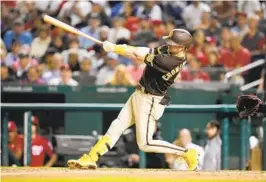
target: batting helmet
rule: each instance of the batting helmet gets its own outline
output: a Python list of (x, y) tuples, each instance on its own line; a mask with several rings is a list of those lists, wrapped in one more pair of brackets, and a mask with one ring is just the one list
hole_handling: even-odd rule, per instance
[(185, 48), (189, 48), (189, 47), (192, 42), (192, 36), (187, 30), (183, 29), (173, 29), (169, 34), (168, 36), (164, 36), (163, 38), (169, 46), (170, 45), (181, 45), (187, 47)]

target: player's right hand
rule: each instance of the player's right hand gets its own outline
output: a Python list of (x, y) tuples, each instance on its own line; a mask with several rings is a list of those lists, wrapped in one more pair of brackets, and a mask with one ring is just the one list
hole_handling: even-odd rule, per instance
[(108, 41), (104, 41), (103, 44), (103, 49), (107, 52), (113, 52), (115, 48), (115, 44), (112, 43)]

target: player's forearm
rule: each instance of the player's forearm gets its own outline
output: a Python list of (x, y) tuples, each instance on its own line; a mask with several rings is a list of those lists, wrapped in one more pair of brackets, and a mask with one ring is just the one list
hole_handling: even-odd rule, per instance
[(106, 41), (103, 43), (103, 47), (106, 52), (113, 52), (120, 55), (124, 56), (130, 59), (142, 59), (148, 54), (150, 49), (146, 47), (136, 47), (124, 44), (123, 45), (119, 44), (114, 44), (110, 42)]
[(50, 159), (45, 165), (45, 167), (52, 167), (55, 163), (57, 160), (57, 155), (55, 154), (53, 154)]

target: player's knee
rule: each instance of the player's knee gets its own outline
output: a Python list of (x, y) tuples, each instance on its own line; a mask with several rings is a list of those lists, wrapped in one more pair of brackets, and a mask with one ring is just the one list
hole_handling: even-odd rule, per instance
[(148, 144), (149, 143), (142, 141), (138, 141), (137, 143), (140, 150), (146, 152), (148, 152), (148, 147), (149, 149)]
[(138, 145), (139, 149), (144, 152), (147, 152), (147, 145), (145, 144), (143, 145)]

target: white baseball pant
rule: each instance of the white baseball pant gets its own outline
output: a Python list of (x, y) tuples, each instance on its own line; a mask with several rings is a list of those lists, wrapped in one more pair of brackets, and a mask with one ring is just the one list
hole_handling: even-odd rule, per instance
[(112, 139), (112, 143), (110, 147), (112, 148), (124, 131), (135, 123), (136, 127), (136, 136), (137, 142), (139, 149), (145, 152), (162, 153), (182, 154), (185, 150), (185, 149), (177, 146), (165, 141), (159, 140), (153, 140), (152, 136), (153, 136), (156, 125), (157, 120), (162, 116), (165, 108), (165, 106), (159, 103), (164, 96), (156, 96), (144, 93), (138, 90), (136, 90), (130, 97), (127, 102), (122, 109), (117, 118), (111, 124), (106, 134)]

